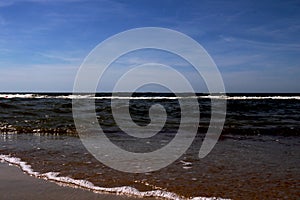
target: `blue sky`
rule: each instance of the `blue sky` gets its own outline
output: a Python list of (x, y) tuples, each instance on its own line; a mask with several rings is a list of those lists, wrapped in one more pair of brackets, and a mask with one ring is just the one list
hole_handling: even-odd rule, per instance
[[(141, 27), (163, 27), (182, 32), (199, 42), (208, 52), (214, 60), (222, 74), (227, 92), (300, 92), (300, 1), (263, 1), (210, 1), (190, 0), (184, 1), (168, 0), (30, 0), (0, 0), (0, 92), (16, 91), (34, 91), (38, 92), (61, 91), (72, 91), (74, 79), (79, 66), (91, 50), (102, 41), (111, 36), (125, 30)], [(146, 52), (143, 57), (143, 52), (127, 59), (128, 63), (140, 64), (146, 60), (152, 59), (156, 53)], [(200, 93), (203, 89), (194, 77), (191, 81)], [(153, 58), (158, 60), (168, 58), (173, 64), (175, 59), (170, 59), (169, 55)], [(109, 91), (110, 86), (103, 85), (104, 89)], [(126, 62), (120, 62), (126, 66)], [(118, 70), (118, 65), (114, 68)]]

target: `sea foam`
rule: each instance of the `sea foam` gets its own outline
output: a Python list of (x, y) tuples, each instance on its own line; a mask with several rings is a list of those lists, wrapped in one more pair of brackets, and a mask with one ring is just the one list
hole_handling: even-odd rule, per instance
[[(77, 180), (69, 177), (65, 177), (59, 176), (59, 172), (54, 172), (40, 173), (33, 171), (30, 165), (18, 158), (7, 155), (0, 154), (0, 162), (6, 162), (18, 166), (26, 173), (32, 176), (43, 179), (53, 181), (60, 185), (91, 190), (96, 193), (107, 192), (121, 195), (125, 195), (141, 197), (154, 197), (173, 200), (183, 200), (188, 198), (182, 197), (174, 193), (161, 190), (155, 190), (142, 192), (133, 187), (127, 186), (108, 188), (96, 186), (92, 183), (88, 181), (84, 180)], [(197, 200), (226, 200), (221, 198), (215, 197), (193, 197), (188, 199)]]
[(187, 96), (183, 95), (179, 96), (171, 96), (173, 97), (167, 96), (139, 96), (135, 97), (131, 96), (99, 96), (83, 94), (58, 95), (52, 96), (54, 95), (32, 94), (0, 94), (0, 98), (9, 98), (7, 99), (16, 98), (35, 98), (39, 99), (43, 98), (68, 99), (109, 99), (121, 99), (119, 100), (126, 99), (130, 99), (134, 100), (135, 99), (139, 100), (148, 99), (158, 99), (156, 100), (165, 99), (188, 99), (192, 98), (207, 99), (215, 99), (236, 100), (264, 100), (268, 99), (283, 100), (300, 100), (300, 96), (250, 96), (229, 96), (224, 94), (220, 95), (213, 95)]

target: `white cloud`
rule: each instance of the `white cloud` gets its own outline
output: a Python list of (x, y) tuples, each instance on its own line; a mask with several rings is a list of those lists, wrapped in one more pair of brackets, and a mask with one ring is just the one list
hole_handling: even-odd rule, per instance
[(4, 7), (13, 5), (17, 3), (24, 2), (41, 3), (49, 3), (58, 2), (63, 3), (63, 2), (67, 3), (72, 2), (82, 2), (87, 0), (0, 0), (0, 7)]
[[(43, 57), (53, 59), (58, 61), (62, 61), (70, 63), (78, 63), (84, 59), (80, 57), (78, 55), (76, 56), (72, 55), (72, 53), (68, 52), (63, 52), (57, 53), (59, 52), (49, 53), (45, 53), (39, 52), (36, 54), (43, 56)], [(77, 52), (76, 54), (78, 54)]]

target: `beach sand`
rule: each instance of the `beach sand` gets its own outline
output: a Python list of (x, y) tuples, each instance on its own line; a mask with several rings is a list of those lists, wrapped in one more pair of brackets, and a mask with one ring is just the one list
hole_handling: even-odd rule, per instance
[(28, 175), (23, 172), (19, 168), (15, 166), (11, 166), (6, 163), (0, 163), (0, 200), (20, 200), (18, 199), (26, 200), (54, 200), (61, 199), (84, 200), (88, 199), (91, 200), (113, 200), (117, 199), (124, 200), (136, 200), (142, 198), (128, 197), (119, 195), (109, 194), (100, 194), (92, 192), (87, 190), (69, 187), (60, 186), (56, 183), (41, 179), (36, 178)]

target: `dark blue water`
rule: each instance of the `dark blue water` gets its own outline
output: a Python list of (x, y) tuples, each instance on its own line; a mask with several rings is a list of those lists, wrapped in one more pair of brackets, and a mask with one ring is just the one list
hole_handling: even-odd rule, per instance
[[(266, 135), (284, 135), (286, 136), (299, 135), (300, 129), (300, 97), (295, 94), (227, 94), (227, 109), (225, 126), (222, 133), (224, 136), (229, 135), (257, 135), (261, 134)], [(35, 132), (49, 134), (61, 134), (76, 135), (72, 114), (72, 95), (67, 93), (44, 93), (42, 94), (4, 94), (0, 95), (0, 129), (2, 133), (10, 132), (21, 133), (30, 133)], [(175, 95), (169, 94), (142, 93), (134, 96), (149, 97), (149, 99), (129, 99), (130, 103), (130, 110), (133, 121), (139, 125), (147, 125), (150, 120), (147, 114), (150, 106), (156, 103), (163, 105), (167, 111), (168, 119), (164, 132), (176, 131), (180, 118), (180, 107), (177, 99), (155, 99), (155, 97), (171, 97)], [(110, 93), (98, 93), (95, 100), (97, 116), (99, 117), (99, 121), (106, 131), (114, 133), (120, 131), (115, 125), (111, 112), (111, 102), (109, 98)], [(210, 119), (210, 100), (206, 94), (199, 94), (198, 102), (201, 114), (201, 119), (199, 131), (205, 133)], [(220, 95), (219, 98), (224, 98)]]

